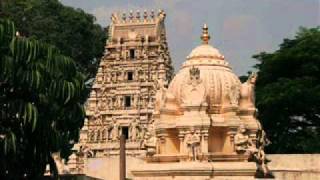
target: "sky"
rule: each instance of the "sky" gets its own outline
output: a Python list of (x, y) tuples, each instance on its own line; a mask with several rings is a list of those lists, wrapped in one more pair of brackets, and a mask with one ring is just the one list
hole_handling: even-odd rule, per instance
[(205, 22), (208, 25), (211, 38), (210, 44), (219, 49), (231, 66), (237, 75), (245, 75), (248, 71), (255, 70), (251, 67), (257, 62), (251, 56), (263, 51), (270, 52), (276, 51), (284, 38), (294, 38), (295, 34), (298, 30), (300, 26), (307, 27), (315, 27), (320, 25), (320, 0), (60, 0), (63, 4), (77, 8), (80, 8), (96, 17), (99, 24), (106, 27), (110, 22), (110, 17), (113, 12), (129, 12), (129, 10), (153, 10), (163, 9), (166, 13), (166, 25), (167, 39), (172, 60), (176, 71), (180, 69), (181, 64), (186, 60), (186, 56), (197, 46), (201, 43), (200, 38), (202, 27)]

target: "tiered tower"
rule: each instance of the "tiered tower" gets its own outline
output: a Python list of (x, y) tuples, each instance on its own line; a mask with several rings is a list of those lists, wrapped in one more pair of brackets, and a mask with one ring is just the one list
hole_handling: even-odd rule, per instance
[[(82, 156), (81, 162), (85, 163), (87, 158), (96, 157), (118, 156), (119, 152), (119, 137), (122, 133), (126, 136), (127, 140), (126, 146), (127, 150), (127, 155), (138, 155), (144, 153), (143, 142), (148, 131), (152, 128), (153, 120), (152, 113), (153, 113), (157, 83), (160, 79), (166, 86), (171, 79), (173, 74), (173, 69), (166, 39), (165, 26), (164, 22), (166, 13), (160, 9), (158, 13), (145, 11), (141, 13), (138, 11), (134, 13), (131, 10), (129, 14), (112, 14), (108, 35), (108, 40), (105, 47), (105, 53), (101, 60), (95, 80), (89, 97), (86, 106), (87, 119), (83, 128), (80, 134), (80, 142), (74, 147), (78, 152), (74, 158)], [(71, 168), (81, 172), (81, 168), (71, 167)], [(74, 162), (74, 159), (69, 159)]]

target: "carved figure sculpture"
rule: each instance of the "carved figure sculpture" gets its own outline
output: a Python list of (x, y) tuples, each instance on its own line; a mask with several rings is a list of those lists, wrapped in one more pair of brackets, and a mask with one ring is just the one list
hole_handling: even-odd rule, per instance
[(201, 143), (200, 135), (197, 133), (194, 132), (196, 131), (192, 128), (190, 131), (190, 133), (186, 135), (185, 140), (186, 138), (186, 145), (187, 145), (189, 161), (197, 161), (200, 154), (200, 141)]
[(167, 90), (164, 86), (164, 81), (163, 79), (159, 79), (156, 83), (155, 88), (157, 90), (155, 96), (154, 112), (156, 113), (160, 113), (159, 112), (164, 103), (165, 99), (166, 92)]
[(200, 78), (200, 69), (198, 68), (192, 67), (191, 69), (190, 67), (189, 74), (190, 78), (183, 87), (182, 90), (182, 95), (181, 100), (185, 105), (194, 106), (202, 105), (205, 101), (205, 88), (203, 83), (201, 79)]
[(258, 165), (260, 171), (263, 172), (265, 178), (269, 173), (270, 175), (270, 171), (267, 166), (267, 162), (269, 162), (269, 161), (266, 157), (264, 150), (264, 147), (270, 144), (271, 143), (267, 137), (265, 131), (261, 128), (261, 124), (260, 127), (257, 133), (257, 145), (258, 149), (256, 153), (254, 154), (254, 158), (256, 162)]
[(84, 156), (86, 157), (84, 158), (90, 157), (88, 158), (93, 157), (94, 157), (95, 154), (89, 146), (85, 145), (81, 146), (80, 147), (79, 153), (83, 155)]
[(158, 16), (158, 18), (159, 16), (158, 21), (160, 21), (160, 22), (164, 20), (166, 16), (165, 12), (163, 10), (159, 10)]
[(100, 134), (101, 136), (100, 132), (101, 134), (100, 130), (95, 130), (95, 142), (99, 142), (101, 138), (101, 137)]
[(118, 19), (116, 15), (113, 13), (112, 12), (111, 18), (112, 24), (115, 24), (116, 23)]
[(147, 151), (147, 155), (151, 156), (155, 154), (156, 153), (157, 139), (154, 132), (151, 134), (150, 132), (146, 132), (146, 135), (144, 140), (143, 145), (146, 149)]
[(257, 75), (256, 73), (252, 73), (249, 77), (247, 81), (241, 85), (240, 92), (240, 108), (255, 108), (255, 95), (254, 91), (256, 79), (257, 79)]
[(94, 142), (95, 140), (95, 134), (94, 130), (90, 130), (92, 131), (89, 131), (89, 140), (90, 142)]
[(117, 141), (119, 138), (119, 132), (120, 124), (114, 119), (113, 118), (111, 125), (112, 128), (111, 133), (111, 140), (113, 141)]
[(238, 101), (240, 96), (240, 87), (238, 85), (235, 85), (231, 86), (230, 90), (228, 96), (229, 94), (230, 104), (233, 105), (238, 105)]
[(129, 130), (129, 137), (131, 141), (136, 141), (138, 137), (139, 133), (139, 127), (138, 123), (139, 124), (137, 120), (135, 119), (131, 122)]
[(254, 146), (252, 142), (249, 138), (249, 137), (246, 133), (247, 130), (246, 129), (244, 125), (243, 124), (238, 127), (238, 130), (234, 138), (234, 143), (236, 152), (240, 154), (242, 154), (246, 153), (251, 154), (255, 152), (256, 152), (256, 148)]
[(146, 132), (147, 130), (146, 125), (142, 125), (141, 128), (141, 132), (140, 130), (139, 137), (138, 138), (143, 140), (144, 138), (145, 140)]

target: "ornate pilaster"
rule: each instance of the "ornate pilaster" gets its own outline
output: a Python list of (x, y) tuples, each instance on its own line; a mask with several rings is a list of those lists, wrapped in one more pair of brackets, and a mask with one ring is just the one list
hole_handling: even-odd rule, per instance
[(228, 130), (227, 135), (229, 136), (230, 142), (229, 140), (230, 144), (231, 148), (232, 148), (233, 152), (235, 152), (234, 137), (237, 132), (237, 127), (229, 127)]
[(209, 154), (208, 153), (208, 146), (209, 130), (207, 129), (203, 130), (201, 130), (201, 150), (203, 155)]
[(179, 133), (178, 138), (179, 136), (180, 146), (180, 154), (182, 155), (186, 154), (186, 150), (185, 139), (186, 132), (184, 130), (180, 130)]

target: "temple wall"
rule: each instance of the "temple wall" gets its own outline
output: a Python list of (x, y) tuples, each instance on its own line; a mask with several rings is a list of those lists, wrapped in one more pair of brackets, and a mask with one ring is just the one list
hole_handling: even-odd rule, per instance
[[(87, 171), (86, 175), (88, 176), (106, 180), (119, 180), (119, 173), (120, 175), (119, 169), (120, 165), (119, 164), (119, 156), (110, 156), (112, 157), (98, 158), (90, 158), (88, 161), (88, 165), (86, 169)], [(129, 170), (140, 164), (145, 162), (143, 160), (137, 157), (127, 156), (126, 158), (127, 172), (126, 170), (127, 176), (128, 177), (132, 177), (132, 175)]]
[[(271, 160), (269, 167), (272, 171), (276, 178), (276, 180), (315, 180), (320, 179), (320, 154), (272, 154), (267, 157)], [(102, 158), (93, 158), (89, 159), (88, 164), (87, 171), (86, 175), (89, 176), (101, 179), (110, 180), (119, 180), (119, 157), (114, 157), (110, 157)], [(132, 175), (130, 172), (131, 169), (144, 162), (143, 160), (137, 157), (128, 156), (126, 160), (127, 166), (127, 177), (132, 179)]]
[(271, 169), (277, 180), (315, 180), (320, 179), (320, 154), (271, 154), (273, 155), (268, 155), (268, 157), (271, 161), (269, 164), (269, 168)]

